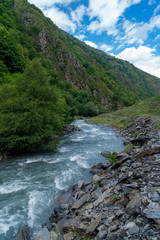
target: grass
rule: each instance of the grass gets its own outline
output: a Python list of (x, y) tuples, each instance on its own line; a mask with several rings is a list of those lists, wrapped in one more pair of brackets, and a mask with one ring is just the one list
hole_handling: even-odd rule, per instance
[(91, 118), (88, 120), (90, 123), (101, 124), (106, 124), (119, 128), (126, 128), (126, 125), (134, 119), (135, 117), (140, 116), (145, 116), (152, 117), (155, 119), (155, 123), (157, 128), (160, 129), (160, 119), (157, 118), (160, 118), (160, 95), (157, 96), (149, 99), (145, 101), (142, 101), (136, 104), (129, 107), (124, 107), (124, 108), (113, 112), (109, 114), (102, 114), (98, 116)]
[(115, 202), (119, 200), (120, 200), (121, 197), (118, 195), (114, 195), (113, 197), (113, 201), (115, 201)]
[(115, 154), (110, 154), (106, 153), (105, 155), (108, 159), (110, 162), (115, 163), (118, 161), (118, 160)]

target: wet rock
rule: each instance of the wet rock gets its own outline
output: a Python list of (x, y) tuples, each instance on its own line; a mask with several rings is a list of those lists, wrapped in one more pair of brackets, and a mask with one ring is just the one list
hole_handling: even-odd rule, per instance
[(101, 221), (101, 216), (99, 216), (87, 227), (86, 232), (86, 234), (93, 233), (95, 230), (99, 225)]
[(72, 192), (69, 192), (65, 193), (58, 197), (57, 200), (59, 204), (60, 208), (64, 209), (68, 209), (74, 202), (74, 200), (72, 196)]
[(45, 228), (41, 228), (43, 229), (39, 231), (36, 235), (35, 240), (58, 240), (58, 236), (55, 232), (51, 231), (50, 232), (46, 229), (48, 228), (43, 227)]
[(78, 188), (81, 189), (84, 185), (84, 180), (80, 180), (78, 183)]
[(30, 227), (26, 226), (25, 225), (24, 229), (23, 229), (19, 232), (17, 234), (15, 238), (15, 240), (30, 240), (32, 236), (32, 229)]
[(66, 221), (66, 218), (64, 218), (58, 222), (55, 229), (56, 232), (59, 236), (63, 231), (63, 227)]
[(90, 194), (85, 194), (82, 198), (78, 200), (72, 205), (71, 209), (78, 209), (79, 208), (90, 198)]

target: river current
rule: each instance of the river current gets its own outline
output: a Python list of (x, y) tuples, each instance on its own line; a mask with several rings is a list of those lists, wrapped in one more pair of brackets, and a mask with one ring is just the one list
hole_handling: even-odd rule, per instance
[(19, 229), (25, 225), (32, 226), (36, 232), (46, 220), (47, 221), (53, 210), (56, 205), (56, 198), (62, 191), (66, 190), (71, 186), (81, 180), (89, 181), (92, 176), (89, 172), (89, 168), (99, 162), (105, 162), (106, 160), (101, 156), (101, 152), (105, 151), (116, 152), (123, 150), (123, 140), (121, 137), (117, 136), (113, 129), (107, 126), (89, 124), (84, 120), (76, 120), (73, 124), (83, 131), (75, 131), (72, 133), (63, 137), (57, 149), (51, 152), (31, 155), (22, 155), (4, 162), (0, 162), (0, 240), (12, 240)]

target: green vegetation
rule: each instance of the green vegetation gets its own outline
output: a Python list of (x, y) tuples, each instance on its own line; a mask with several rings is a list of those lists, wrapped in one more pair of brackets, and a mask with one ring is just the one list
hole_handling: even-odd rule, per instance
[(100, 187), (99, 182), (97, 181), (92, 184), (94, 184), (96, 188)]
[[(132, 106), (128, 107), (124, 107), (123, 109), (115, 111), (110, 114), (102, 114), (98, 116), (92, 118), (88, 120), (90, 123), (103, 124), (107, 124), (120, 128), (125, 128), (128, 123), (133, 120), (133, 118), (137, 117), (138, 116), (147, 116), (155, 118), (155, 123), (157, 128), (160, 128), (160, 121), (157, 120), (160, 118), (160, 95), (156, 96), (145, 101), (142, 101)], [(134, 137), (136, 137), (138, 134), (139, 133), (134, 133)]]
[(132, 149), (136, 147), (136, 146), (133, 145), (133, 144), (130, 144), (126, 145), (123, 151), (123, 152), (127, 152), (126, 153), (131, 151)]
[(110, 154), (106, 153), (107, 154), (104, 154), (108, 159), (110, 162), (115, 163), (118, 161), (118, 160), (116, 156), (116, 154), (112, 153), (114, 154)]
[[(62, 134), (66, 126), (78, 115), (90, 117), (124, 106), (128, 106), (141, 99), (156, 95), (160, 90), (160, 84), (159, 79), (143, 72), (128, 63), (110, 56), (100, 51), (93, 49), (80, 41), (61, 30), (49, 19), (44, 17), (43, 13), (35, 5), (27, 3), (27, 0), (0, 0), (0, 117), (0, 151), (8, 150), (12, 152), (16, 152), (34, 150), (41, 148), (54, 148), (58, 142), (58, 136)], [(120, 127), (125, 125), (130, 119), (121, 116), (116, 120)], [(157, 102), (153, 107), (158, 110)]]
[(117, 202), (116, 201), (120, 200), (121, 197), (118, 195), (114, 195), (113, 200), (113, 201)]
[(140, 134), (138, 132), (134, 132), (133, 135), (134, 139), (135, 138)]

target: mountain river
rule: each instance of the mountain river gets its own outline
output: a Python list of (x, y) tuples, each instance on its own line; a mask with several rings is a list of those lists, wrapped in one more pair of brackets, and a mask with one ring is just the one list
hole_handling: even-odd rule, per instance
[(81, 180), (89, 181), (92, 176), (89, 172), (89, 168), (99, 162), (105, 162), (106, 160), (99, 154), (104, 151), (116, 152), (123, 150), (123, 138), (117, 136), (113, 129), (107, 126), (89, 124), (84, 120), (77, 120), (72, 123), (83, 131), (76, 131), (63, 137), (58, 147), (55, 151), (30, 155), (22, 155), (11, 159), (5, 162), (0, 162), (0, 240), (13, 240), (15, 235), (19, 229), (25, 225), (32, 226), (36, 232), (46, 220), (47, 221), (53, 210), (56, 205), (56, 198), (62, 191), (66, 190), (71, 186)]

